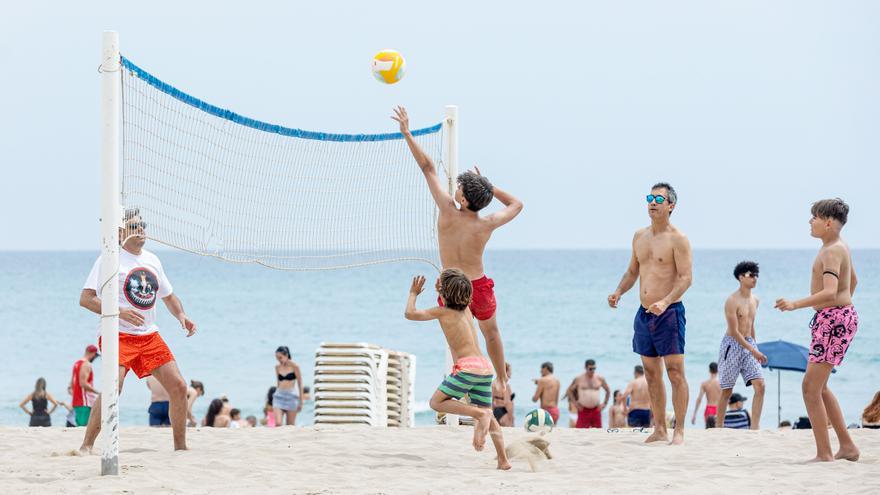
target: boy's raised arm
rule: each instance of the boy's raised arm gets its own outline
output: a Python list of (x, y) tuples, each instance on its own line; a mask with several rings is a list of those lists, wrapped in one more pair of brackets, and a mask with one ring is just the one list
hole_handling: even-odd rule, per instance
[(413, 156), (417, 162), (424, 175), (433, 198), (438, 207), (442, 209), (447, 208), (455, 208), (454, 202), (447, 189), (436, 172), (436, 168), (433, 162), (422, 149), (412, 136), (409, 127), (408, 115), (404, 107), (399, 106), (393, 110), (395, 115), (390, 117), (399, 123), (400, 131), (403, 135), (408, 145)]
[(424, 289), (425, 277), (420, 275), (415, 277), (412, 282), (404, 315), (406, 319), (414, 321), (426, 321), (436, 319), (438, 316), (437, 308), (433, 308), (426, 310), (418, 310), (415, 305), (417, 297)]

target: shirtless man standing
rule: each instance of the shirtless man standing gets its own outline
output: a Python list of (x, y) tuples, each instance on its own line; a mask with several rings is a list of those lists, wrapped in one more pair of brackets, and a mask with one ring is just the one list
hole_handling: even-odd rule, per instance
[(739, 289), (729, 296), (725, 304), (725, 315), (727, 322), (727, 330), (719, 349), (719, 383), (722, 391), (717, 403), (717, 422), (723, 426), (727, 406), (731, 397), (737, 378), (741, 375), (746, 386), (753, 386), (754, 394), (751, 418), (751, 429), (759, 429), (759, 425), (765, 389), (761, 365), (767, 363), (767, 358), (758, 350), (755, 334), (755, 321), (759, 300), (751, 293), (757, 282), (759, 268), (757, 262), (745, 261), (735, 265), (734, 274), (740, 285)]
[(649, 390), (645, 375), (644, 369), (642, 365), (636, 365), (634, 369), (634, 379), (630, 381), (623, 393), (622, 401), (626, 405), (627, 419), (627, 425), (630, 427), (649, 427), (651, 424), (651, 402), (649, 394)]
[(558, 403), (560, 388), (561, 388), (559, 380), (553, 374), (553, 364), (550, 362), (546, 362), (541, 365), (541, 378), (532, 381), (538, 386), (532, 399), (533, 402), (540, 400), (540, 407), (549, 413), (553, 420), (554, 425), (558, 424), (559, 414)]
[(849, 206), (839, 198), (818, 201), (812, 205), (810, 224), (812, 236), (821, 239), (823, 244), (813, 264), (811, 283), (811, 296), (793, 301), (781, 298), (776, 301), (775, 307), (782, 311), (811, 307), (816, 311), (811, 322), (812, 337), (808, 362), (802, 386), (805, 405), (812, 425), (826, 425), (830, 421), (838, 437), (840, 447), (837, 453), (833, 455), (827, 427), (812, 428), (817, 448), (817, 454), (813, 461), (832, 461), (839, 458), (856, 462), (861, 454), (848, 433), (846, 422), (836, 398), (826, 384), (834, 367), (840, 365), (857, 331), (858, 315), (852, 303), (852, 296), (858, 283), (849, 248), (840, 236), (841, 231), (847, 220)]
[[(430, 191), (439, 209), (438, 229), (440, 258), (443, 268), (455, 267), (463, 271), (473, 284), (473, 297), (469, 308), (476, 319), (485, 339), (487, 350), (495, 370), (495, 376), (503, 379), (505, 367), (504, 349), (496, 319), (496, 302), (494, 294), (494, 281), (485, 275), (483, 265), (483, 252), (494, 230), (509, 222), (521, 212), (524, 204), (510, 194), (492, 185), (477, 169), (460, 174), (457, 178), (458, 188), (453, 199), (447, 187), (437, 174), (435, 165), (414, 139), (410, 131), (407, 110), (398, 106), (391, 118), (399, 123), (400, 130), (425, 177)], [(481, 218), (478, 212), (490, 204), (494, 196), (504, 205), (504, 209)]]
[(718, 424), (716, 420), (718, 401), (721, 396), (721, 389), (718, 378), (718, 365), (715, 361), (709, 364), (710, 377), (701, 383), (700, 390), (692, 417), (691, 423), (695, 425), (697, 415), (704, 395), (706, 399), (706, 406), (703, 414), (706, 428), (714, 428)]
[(654, 185), (646, 198), (651, 225), (636, 232), (632, 242), (632, 255), (628, 268), (615, 291), (606, 298), (610, 307), (616, 308), (621, 297), (639, 280), (640, 284), (639, 294), (641, 306), (637, 311), (634, 322), (633, 351), (641, 355), (650, 392), (651, 406), (656, 428), (645, 442), (666, 441), (668, 437), (665, 417), (666, 393), (662, 378), (664, 364), (672, 386), (672, 397), (676, 420), (672, 444), (683, 444), (688, 398), (688, 385), (685, 377), (684, 362), (685, 332), (685, 311), (681, 298), (692, 283), (691, 249), (687, 236), (670, 223), (670, 216), (677, 203), (677, 194), (671, 185), (662, 182)]
[[(585, 372), (579, 375), (573, 380), (566, 393), (568, 400), (575, 403), (578, 413), (576, 428), (602, 428), (601, 414), (603, 409), (607, 406), (610, 397), (611, 391), (603, 376), (596, 374), (596, 362), (592, 359), (587, 359), (585, 363)], [(599, 398), (599, 388), (604, 389), (605, 393), (604, 401), (600, 403)]]

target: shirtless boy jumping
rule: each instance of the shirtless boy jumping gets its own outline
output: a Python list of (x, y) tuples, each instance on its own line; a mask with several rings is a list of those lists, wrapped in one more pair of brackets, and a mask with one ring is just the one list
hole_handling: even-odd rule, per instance
[(739, 289), (729, 296), (725, 304), (725, 315), (727, 322), (727, 330), (722, 340), (719, 352), (718, 366), (721, 394), (716, 407), (716, 424), (723, 427), (727, 407), (738, 377), (741, 375), (746, 386), (752, 386), (754, 391), (751, 418), (751, 429), (759, 429), (765, 388), (761, 365), (767, 362), (767, 357), (758, 350), (755, 333), (755, 321), (759, 300), (751, 293), (757, 283), (759, 272), (758, 264), (750, 261), (742, 261), (735, 266), (733, 274), (740, 284)]
[[(810, 223), (812, 236), (822, 240), (822, 245), (812, 267), (811, 296), (794, 301), (782, 298), (777, 300), (775, 307), (784, 312), (811, 306), (816, 312), (810, 323), (812, 337), (807, 368), (803, 381), (803, 397), (817, 447), (817, 454), (813, 461), (832, 461), (839, 458), (857, 462), (860, 453), (848, 432), (846, 422), (836, 398), (826, 384), (834, 367), (840, 365), (857, 332), (858, 315), (852, 303), (852, 297), (857, 284), (857, 280), (849, 248), (840, 236), (841, 231), (847, 220), (849, 206), (839, 198), (818, 201), (812, 205)], [(838, 437), (840, 446), (837, 453), (833, 454), (827, 428), (820, 426), (827, 425), (829, 419)]]
[[(404, 315), (408, 320), (419, 321), (438, 320), (443, 331), (455, 363), (451, 374), (445, 378), (430, 400), (431, 408), (439, 412), (471, 417), (475, 419), (473, 443), (475, 450), (483, 451), (486, 434), (490, 432), (497, 455), (497, 469), (506, 470), (511, 467), (506, 456), (501, 428), (491, 412), (492, 396), (491, 388), (493, 376), (491, 363), (482, 355), (476, 341), (471, 314), (468, 308), (472, 297), (472, 284), (462, 270), (447, 268), (441, 273), (438, 285), (443, 305), (424, 310), (415, 309), (417, 296), (424, 290), (425, 277), (419, 275), (413, 279)], [(470, 398), (471, 405), (459, 401), (467, 394)]]
[[(482, 257), (485, 247), (494, 230), (509, 222), (521, 212), (523, 205), (518, 199), (494, 186), (475, 167), (476, 172), (464, 172), (457, 177), (458, 188), (454, 200), (437, 174), (435, 165), (414, 139), (410, 131), (408, 116), (405, 108), (399, 106), (391, 118), (399, 123), (401, 132), (424, 175), (433, 198), (439, 209), (438, 229), (440, 258), (443, 267), (457, 267), (467, 275), (473, 286), (473, 297), (469, 308), (477, 320), (486, 342), (486, 346), (497, 376), (502, 377), (505, 370), (504, 350), (496, 319), (496, 305), (493, 280), (485, 276)], [(491, 203), (493, 196), (506, 206), (501, 211), (482, 217), (477, 213)]]

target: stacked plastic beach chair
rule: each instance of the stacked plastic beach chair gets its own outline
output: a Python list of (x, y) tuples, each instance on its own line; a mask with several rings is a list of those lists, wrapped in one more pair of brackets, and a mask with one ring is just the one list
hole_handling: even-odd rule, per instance
[(414, 355), (403, 352), (387, 350), (389, 357), (387, 379), (387, 427), (414, 427), (414, 389), (416, 362)]
[(412, 355), (387, 350), (373, 344), (363, 343), (323, 343), (316, 352), (314, 379), (315, 424), (357, 424), (377, 427), (394, 426), (413, 426), (413, 384), (415, 361)]

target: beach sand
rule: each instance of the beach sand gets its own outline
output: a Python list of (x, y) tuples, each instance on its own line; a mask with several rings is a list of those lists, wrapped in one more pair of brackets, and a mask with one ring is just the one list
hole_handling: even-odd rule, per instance
[[(880, 493), (880, 430), (857, 430), (852, 433), (863, 454), (861, 461), (809, 465), (798, 463), (815, 455), (811, 431), (781, 431), (687, 430), (686, 446), (644, 445), (645, 432), (559, 429), (546, 435), (554, 460), (540, 462), (535, 473), (524, 460), (514, 460), (511, 472), (496, 471), (492, 443), (480, 454), (470, 448), (472, 428), (427, 427), (408, 429), (374, 429), (355, 427), (220, 429), (189, 429), (188, 434), (189, 452), (172, 452), (170, 429), (123, 427), (120, 436), (121, 477), (101, 477), (100, 456), (78, 457), (70, 454), (80, 443), (84, 429), (2, 427), (0, 431), (0, 484), (3, 493), (187, 493), (407, 494), (482, 493), (526, 494), (531, 493), (811, 493)], [(521, 428), (504, 429), (508, 445), (534, 436)]]

